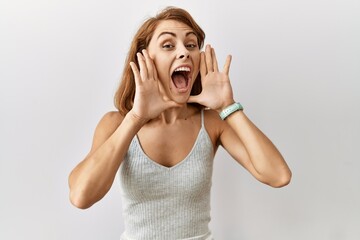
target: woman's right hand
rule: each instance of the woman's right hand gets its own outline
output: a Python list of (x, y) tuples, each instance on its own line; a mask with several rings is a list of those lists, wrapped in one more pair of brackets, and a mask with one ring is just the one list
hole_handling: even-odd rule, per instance
[(140, 71), (134, 62), (129, 62), (134, 75), (136, 87), (133, 107), (131, 111), (133, 115), (141, 120), (146, 122), (157, 117), (165, 110), (172, 107), (180, 107), (181, 105), (171, 100), (165, 95), (165, 91), (161, 91), (162, 84), (158, 77), (156, 68), (153, 61), (150, 57), (146, 50), (143, 50), (142, 53), (137, 53), (137, 57), (140, 69)]

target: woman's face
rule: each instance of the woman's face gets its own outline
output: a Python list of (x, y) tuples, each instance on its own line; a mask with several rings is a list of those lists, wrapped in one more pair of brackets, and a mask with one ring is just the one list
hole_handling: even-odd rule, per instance
[(153, 60), (156, 67), (159, 79), (161, 82), (167, 95), (173, 100), (179, 103), (186, 103), (190, 95), (191, 89), (196, 78), (199, 72), (200, 58), (200, 50), (198, 44), (196, 35), (192, 28), (180, 22), (173, 20), (164, 20), (159, 23), (155, 30), (147, 50), (150, 56)]

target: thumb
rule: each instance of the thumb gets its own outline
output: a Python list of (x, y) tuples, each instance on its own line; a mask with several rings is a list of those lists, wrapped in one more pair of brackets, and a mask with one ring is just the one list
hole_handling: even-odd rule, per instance
[(201, 103), (199, 101), (201, 100), (200, 95), (195, 95), (197, 96), (190, 96), (187, 102), (190, 103)]
[(167, 100), (165, 103), (165, 107), (166, 109), (176, 107), (181, 107), (182, 105), (178, 103), (174, 102), (176, 101)]

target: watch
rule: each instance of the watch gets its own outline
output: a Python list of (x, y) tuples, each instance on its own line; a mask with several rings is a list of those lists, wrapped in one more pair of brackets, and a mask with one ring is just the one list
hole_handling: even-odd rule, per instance
[(228, 116), (237, 111), (242, 110), (243, 110), (243, 106), (240, 103), (236, 102), (238, 103), (234, 103), (228, 106), (222, 110), (219, 114), (222, 120), (225, 120)]

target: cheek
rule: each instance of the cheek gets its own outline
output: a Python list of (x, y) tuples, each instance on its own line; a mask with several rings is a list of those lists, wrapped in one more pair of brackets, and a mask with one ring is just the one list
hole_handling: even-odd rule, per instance
[(153, 62), (155, 66), (155, 67), (158, 72), (164, 69), (163, 65), (164, 67), (164, 65), (161, 59), (160, 58), (156, 58), (154, 59), (153, 57)]
[(150, 58), (154, 60), (156, 57), (156, 56), (150, 49), (146, 49), (148, 50), (148, 55), (149, 53)]
[(198, 57), (195, 57), (193, 62), (196, 72), (198, 72), (200, 68), (200, 55), (196, 56)]
[(154, 55), (156, 56), (152, 57), (154, 63), (156, 67), (160, 69), (160, 68), (163, 69), (168, 68), (170, 64), (169, 59), (167, 56), (158, 55)]
[(199, 68), (201, 60), (199, 56), (196, 60), (196, 66)]
[(193, 62), (195, 66), (199, 66), (200, 64), (200, 60), (201, 56), (199, 51), (198, 53), (197, 53), (192, 56)]
[(156, 59), (153, 59), (157, 74), (158, 78), (163, 82), (165, 82), (167, 78), (168, 80), (169, 74), (169, 67), (163, 59), (159, 58), (154, 58)]

